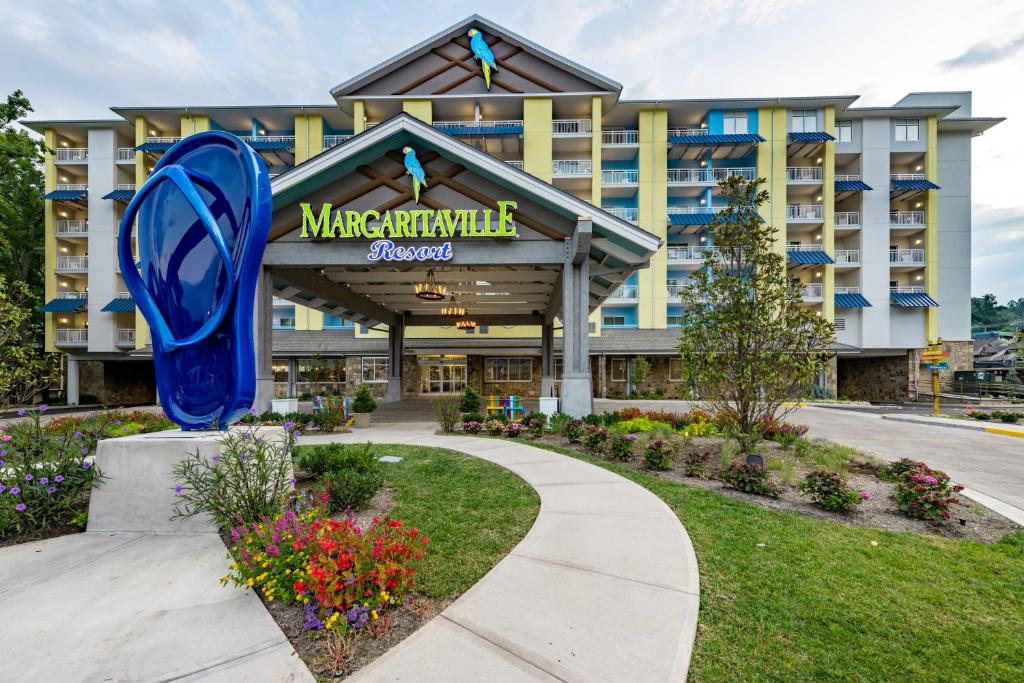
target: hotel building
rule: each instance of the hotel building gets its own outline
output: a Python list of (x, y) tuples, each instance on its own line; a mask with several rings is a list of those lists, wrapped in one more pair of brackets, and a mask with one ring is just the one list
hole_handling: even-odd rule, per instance
[[(459, 142), (450, 146), (498, 186), (517, 188), (528, 173), (533, 192), (585, 203), (610, 231), (589, 251), (589, 325), (582, 346), (590, 364), (580, 363), (595, 396), (621, 397), (631, 384), (631, 358), (644, 355), (653, 365), (653, 374), (639, 389), (686, 397), (675, 352), (681, 310), (677, 294), (714, 244), (706, 227), (722, 203), (716, 184), (730, 175), (765, 178), (771, 201), (763, 208), (806, 303), (836, 325), (835, 360), (822, 383), (843, 397), (880, 400), (904, 399), (916, 384), (929, 385), (919, 352), (939, 336), (951, 353), (951, 370), (971, 368), (971, 141), (1002, 119), (973, 117), (970, 92), (911, 93), (889, 107), (857, 107), (854, 95), (719, 99), (622, 100), (620, 84), (480, 17), (475, 15), (331, 89), (329, 104), (222, 106), (112, 107), (109, 120), (25, 121), (50, 147), (45, 170), (46, 348), (65, 354), (68, 401), (139, 402), (152, 399), (155, 390), (147, 327), (125, 287), (114, 252), (120, 217), (161, 154), (182, 138), (206, 130), (226, 130), (243, 137), (263, 158), (275, 179), (275, 196), (334, 158), (348, 159), (377, 125), (430, 142), (420, 123)], [(425, 271), (349, 269), (335, 279), (345, 290), (333, 299), (284, 280), (275, 281), (272, 307), (273, 393), (280, 397), (352, 389), (363, 381), (384, 389), (399, 376), (402, 397), (457, 392), (470, 382), (483, 394), (548, 395), (562, 379), (561, 319), (554, 318), (560, 273), (496, 264), (467, 273), (438, 262), (434, 272), (481, 323), (466, 331), (451, 325), (403, 325), (397, 348), (385, 322), (388, 312), (406, 315), (418, 305), (407, 290)], [(488, 90), (466, 34), (472, 27), (483, 32), (499, 67)], [(486, 207), (472, 182), (452, 182), (450, 178), (423, 191), (427, 198), (453, 189)], [(620, 255), (615, 230), (654, 245), (640, 260)], [(373, 301), (382, 316), (342, 305), (345, 295)], [(482, 153), (516, 171), (506, 178), (480, 161)], [(377, 186), (410, 182), (397, 176)], [(380, 171), (353, 166), (369, 178)]]

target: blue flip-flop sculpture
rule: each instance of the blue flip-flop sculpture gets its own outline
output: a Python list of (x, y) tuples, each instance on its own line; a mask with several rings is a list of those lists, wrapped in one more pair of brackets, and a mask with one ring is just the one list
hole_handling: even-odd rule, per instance
[[(156, 164), (152, 174), (129, 204), (121, 224), (118, 240), (118, 256), (125, 283), (149, 325), (159, 398), (168, 417), (185, 430), (225, 428), (245, 415), (256, 397), (256, 376), (253, 330), (254, 301), (262, 258), (268, 237), (271, 214), (270, 176), (263, 161), (244, 141), (228, 132), (212, 131), (189, 136), (172, 147)], [(138, 265), (133, 255), (132, 234), (137, 218)]]

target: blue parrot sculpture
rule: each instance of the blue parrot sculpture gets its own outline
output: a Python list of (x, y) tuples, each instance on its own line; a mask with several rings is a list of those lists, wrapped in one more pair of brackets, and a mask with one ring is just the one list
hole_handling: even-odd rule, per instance
[(404, 165), (407, 173), (412, 177), (415, 203), (419, 204), (420, 186), (426, 188), (425, 172), (417, 157), (414, 148), (407, 146), (402, 149), (404, 156)]
[(491, 84), (491, 74), (498, 71), (495, 60), (495, 56), (485, 40), (482, 33), (473, 27), (467, 32), (470, 39), (470, 49), (475, 58), (480, 62), (484, 76), (487, 90), (490, 90)]

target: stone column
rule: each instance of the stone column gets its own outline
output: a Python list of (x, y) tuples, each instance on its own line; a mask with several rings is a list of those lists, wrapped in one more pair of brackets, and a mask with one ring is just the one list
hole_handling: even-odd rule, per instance
[(66, 382), (66, 397), (68, 406), (78, 405), (80, 400), (79, 393), (80, 382), (79, 369), (79, 361), (74, 359), (69, 356), (67, 359)]
[(593, 412), (592, 382), (589, 359), (589, 328), (588, 323), (589, 301), (589, 261), (583, 258), (581, 264), (575, 264), (569, 261), (564, 265), (563, 279), (563, 373), (561, 383), (561, 411), (574, 417), (582, 417)]
[(400, 318), (396, 324), (389, 327), (388, 335), (389, 343), (388, 385), (386, 399), (388, 401), (399, 401), (402, 397), (402, 377), (404, 334), (405, 325), (404, 319)]
[(553, 396), (554, 382), (554, 346), (553, 323), (546, 323), (542, 325), (541, 334), (541, 363), (542, 371), (540, 397), (548, 397)]
[(273, 301), (272, 278), (265, 267), (261, 272), (256, 290), (253, 321), (256, 368), (256, 391), (253, 407), (260, 413), (270, 410), (274, 394), (272, 364), (272, 333)]
[(296, 358), (293, 357), (288, 359), (288, 387), (287, 398), (297, 398), (297, 380), (298, 364)]

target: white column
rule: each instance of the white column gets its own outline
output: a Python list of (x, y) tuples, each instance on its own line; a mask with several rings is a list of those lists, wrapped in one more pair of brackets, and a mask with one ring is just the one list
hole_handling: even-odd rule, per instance
[(80, 390), (79, 361), (74, 359), (69, 356), (67, 359), (66, 383), (67, 405), (78, 405)]
[(563, 371), (561, 383), (561, 411), (574, 417), (582, 417), (593, 412), (593, 396), (589, 357), (589, 262), (585, 259), (577, 266), (569, 260), (564, 266), (563, 279)]
[(397, 323), (389, 327), (389, 359), (387, 401), (399, 401), (402, 397), (402, 376), (404, 333), (405, 325), (403, 319), (399, 318)]
[(253, 406), (259, 414), (270, 410), (274, 393), (272, 363), (272, 333), (273, 301), (272, 280), (267, 270), (263, 268), (257, 285), (253, 317), (256, 370), (256, 393)]
[(554, 361), (553, 324), (549, 323), (544, 323), (541, 329), (541, 339), (542, 371), (540, 395), (543, 397), (549, 397), (554, 395)]

